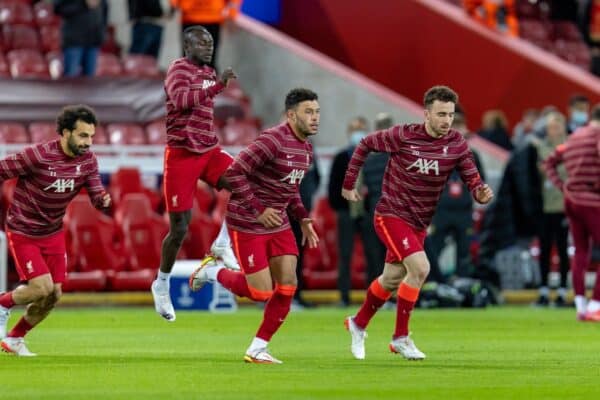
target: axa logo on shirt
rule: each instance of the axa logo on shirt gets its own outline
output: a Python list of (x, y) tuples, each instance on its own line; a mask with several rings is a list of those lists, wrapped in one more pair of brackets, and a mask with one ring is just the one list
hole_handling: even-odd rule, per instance
[(202, 85), (202, 89), (206, 89), (215, 85), (217, 83), (213, 80), (203, 80)]
[(67, 191), (73, 191), (75, 188), (75, 180), (73, 179), (67, 179), (57, 178), (53, 183), (43, 189), (47, 191), (53, 188), (55, 193), (63, 193)]
[(435, 172), (435, 175), (439, 175), (439, 165), (438, 160), (428, 160), (423, 158), (419, 158), (405, 169), (410, 170), (413, 168), (416, 168), (418, 173), (423, 174), (429, 174), (429, 171), (432, 170)]
[(289, 179), (289, 183), (293, 185), (297, 183), (299, 184), (302, 180), (304, 177), (305, 172), (304, 170), (294, 169), (288, 175), (281, 179), (279, 180), (282, 181), (288, 181)]

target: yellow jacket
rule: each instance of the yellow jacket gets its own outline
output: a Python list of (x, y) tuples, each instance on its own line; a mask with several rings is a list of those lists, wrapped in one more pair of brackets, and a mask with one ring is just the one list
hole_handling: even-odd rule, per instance
[(221, 23), (228, 18), (234, 18), (237, 14), (242, 0), (170, 0), (173, 7), (181, 9), (181, 24)]

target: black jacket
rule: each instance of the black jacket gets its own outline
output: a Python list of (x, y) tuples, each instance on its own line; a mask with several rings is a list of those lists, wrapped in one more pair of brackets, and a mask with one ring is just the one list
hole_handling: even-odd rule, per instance
[(164, 14), (160, 0), (128, 0), (128, 6), (129, 16), (130, 20), (135, 20), (146, 17), (161, 18)]
[(354, 147), (348, 147), (335, 155), (330, 172), (328, 188), (328, 197), (329, 203), (333, 210), (338, 211), (349, 209), (348, 201), (342, 197), (341, 192), (346, 171), (352, 154), (354, 150)]
[(54, 8), (55, 13), (63, 18), (62, 31), (62, 47), (100, 47), (103, 42), (107, 11), (107, 4), (105, 0), (102, 0), (99, 7), (93, 9), (89, 9), (85, 0), (53, 0)]

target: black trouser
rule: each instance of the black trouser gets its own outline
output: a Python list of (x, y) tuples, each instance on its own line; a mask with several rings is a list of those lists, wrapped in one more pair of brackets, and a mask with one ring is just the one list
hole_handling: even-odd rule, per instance
[(132, 37), (130, 51), (131, 54), (144, 54), (152, 56), (157, 59), (159, 54), (162, 38), (163, 27), (161, 25), (137, 21), (132, 28)]
[(372, 220), (369, 220), (368, 215), (357, 218), (352, 218), (347, 210), (337, 211), (338, 251), (339, 260), (338, 265), (338, 287), (342, 302), (349, 304), (350, 300), (349, 296), (351, 287), (351, 258), (353, 253), (353, 249), (355, 234), (359, 233), (362, 239), (366, 264), (367, 280), (373, 279), (382, 273), (383, 264), (378, 264), (377, 254), (374, 250), (379, 240), (375, 232)]
[(567, 282), (567, 277), (569, 269), (569, 260), (567, 252), (568, 234), (568, 223), (564, 213), (543, 213), (541, 223), (541, 230), (539, 235), (540, 243), (540, 256), (539, 261), (541, 277), (541, 286), (548, 286), (548, 279), (550, 268), (550, 264), (551, 250), (554, 243), (556, 245), (560, 261), (560, 287), (566, 288)]
[(297, 281), (297, 288), (294, 297), (297, 301), (302, 299), (302, 290), (304, 289), (303, 270), (303, 256), (304, 248), (302, 245), (302, 232), (301, 227), (299, 222), (294, 219), (289, 217), (291, 228), (294, 234), (299, 253), (298, 256), (296, 269)]
[(455, 275), (462, 277), (472, 277), (474, 272), (469, 250), (469, 237), (472, 233), (473, 220), (471, 211), (467, 212), (463, 210), (448, 210), (438, 211), (433, 218), (431, 226), (432, 232), (426, 239), (425, 244), (425, 248), (430, 264), (430, 271), (429, 280), (440, 282), (445, 281), (439, 266), (439, 258), (441, 253), (445, 246), (446, 238), (449, 236), (454, 239), (456, 246), (456, 268)]
[[(220, 37), (220, 32), (221, 24), (217, 23), (210, 23), (204, 24), (199, 23), (195, 24), (182, 24), (182, 33), (188, 27), (192, 26), (199, 25), (203, 26), (211, 35), (213, 39), (213, 43), (214, 49), (212, 61), (209, 65), (216, 69), (217, 61), (217, 56)], [(183, 54), (185, 55), (185, 51)]]

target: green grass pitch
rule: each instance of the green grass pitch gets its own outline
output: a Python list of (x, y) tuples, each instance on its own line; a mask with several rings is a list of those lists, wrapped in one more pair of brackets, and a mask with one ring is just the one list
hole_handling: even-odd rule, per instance
[[(248, 306), (233, 314), (210, 314), (202, 312), (179, 312), (176, 323), (168, 323), (160, 319), (151, 308), (58, 309), (39, 327), (28, 335), (28, 348), (40, 355), (35, 358), (19, 358), (0, 353), (0, 399), (261, 399), (361, 399), (582, 399), (591, 400), (600, 396), (600, 324), (576, 322), (574, 310), (505, 307), (482, 310), (416, 310), (413, 314), (411, 328), (415, 342), (428, 358), (421, 362), (409, 362), (389, 353), (387, 346), (393, 329), (395, 311), (382, 311), (374, 318), (368, 330), (366, 361), (354, 360), (349, 351), (349, 336), (343, 328), (343, 318), (351, 311), (322, 307), (314, 311), (293, 312), (269, 346), (273, 354), (284, 361), (284, 365), (250, 365), (243, 362), (242, 357), (262, 317), (262, 310)], [(10, 325), (15, 322), (21, 310), (15, 310)]]

